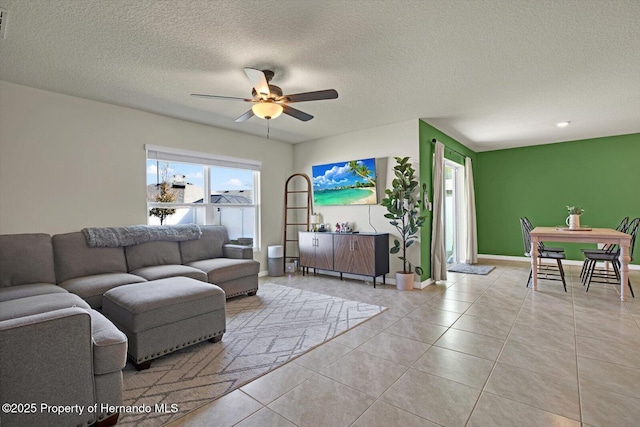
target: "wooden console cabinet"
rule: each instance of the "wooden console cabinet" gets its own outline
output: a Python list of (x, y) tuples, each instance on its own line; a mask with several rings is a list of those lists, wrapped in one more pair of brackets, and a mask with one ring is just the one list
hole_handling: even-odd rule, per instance
[(317, 270), (324, 270), (340, 272), (341, 280), (343, 273), (348, 273), (372, 277), (375, 288), (377, 276), (382, 276), (385, 284), (386, 276), (389, 271), (389, 233), (351, 233), (309, 232), (299, 232), (300, 265), (303, 269), (303, 274), (310, 268)]
[(326, 270), (333, 270), (334, 261), (333, 250), (333, 237), (330, 233), (299, 232), (299, 242), (300, 266)]

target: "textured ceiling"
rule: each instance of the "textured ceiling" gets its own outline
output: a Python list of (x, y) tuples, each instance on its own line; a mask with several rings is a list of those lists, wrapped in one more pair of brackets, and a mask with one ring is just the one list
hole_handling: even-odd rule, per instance
[[(339, 99), (294, 104), (298, 108), (316, 117), (306, 124), (285, 115), (271, 121), (270, 138), (295, 143), (407, 120), (420, 118), (478, 151), (640, 132), (640, 0), (472, 1), (451, 0), (323, 1), (288, 0), (172, 1), (114, 0), (0, 0), (0, 7), (9, 9), (6, 38), (0, 41), (0, 79), (24, 85), (125, 106), (261, 136), (266, 136), (266, 121), (255, 118), (238, 124), (233, 121), (248, 109), (249, 103), (190, 98), (192, 92), (249, 98), (251, 87), (242, 67), (269, 68), (276, 72), (273, 82), (288, 93), (335, 88), (340, 93)], [(555, 123), (566, 120), (573, 122), (566, 128), (557, 128)]]

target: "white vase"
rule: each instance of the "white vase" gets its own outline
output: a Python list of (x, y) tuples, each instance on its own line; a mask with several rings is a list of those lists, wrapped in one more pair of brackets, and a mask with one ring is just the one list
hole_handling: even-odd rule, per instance
[(396, 286), (398, 290), (407, 291), (413, 289), (414, 285), (414, 273), (408, 273), (396, 272)]
[(572, 214), (567, 217), (566, 222), (566, 223), (569, 227), (569, 229), (579, 229), (580, 227), (580, 215), (576, 214)]

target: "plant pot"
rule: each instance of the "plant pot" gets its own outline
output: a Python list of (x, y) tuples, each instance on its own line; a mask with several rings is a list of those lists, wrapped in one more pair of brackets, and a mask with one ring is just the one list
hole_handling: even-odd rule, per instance
[(398, 290), (408, 291), (413, 289), (414, 285), (414, 273), (410, 273), (396, 272), (396, 286)]

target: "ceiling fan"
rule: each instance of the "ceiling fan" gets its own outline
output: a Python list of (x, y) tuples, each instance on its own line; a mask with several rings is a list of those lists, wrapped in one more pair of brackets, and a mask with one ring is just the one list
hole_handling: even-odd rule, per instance
[(253, 103), (252, 108), (236, 119), (235, 122), (243, 122), (249, 119), (255, 115), (261, 118), (269, 120), (277, 117), (283, 113), (293, 117), (302, 121), (307, 121), (312, 120), (313, 116), (289, 106), (290, 103), (339, 98), (336, 90), (332, 89), (301, 93), (296, 94), (284, 95), (281, 88), (277, 86), (269, 84), (275, 73), (270, 70), (259, 70), (251, 68), (243, 68), (253, 86), (252, 93), (252, 98), (243, 98), (222, 96), (201, 94), (191, 94), (191, 96), (205, 98), (228, 100), (238, 100)]

